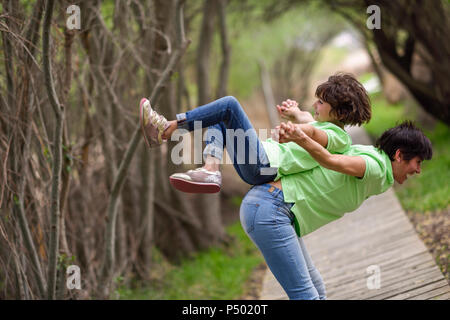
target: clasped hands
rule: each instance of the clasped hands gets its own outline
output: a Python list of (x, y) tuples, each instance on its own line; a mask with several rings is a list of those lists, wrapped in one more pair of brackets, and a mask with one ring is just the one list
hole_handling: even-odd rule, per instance
[(282, 122), (280, 125), (275, 127), (275, 129), (272, 129), (272, 139), (281, 143), (296, 141), (305, 137), (306, 135), (302, 130), (299, 124), (293, 123), (290, 121), (292, 120), (297, 122), (298, 118), (298, 114), (303, 112), (298, 108), (298, 103), (294, 100), (288, 99), (283, 101), (281, 106), (279, 105), (276, 106), (278, 111), (282, 118), (289, 120), (287, 123)]
[(286, 123), (282, 122), (280, 125), (275, 127), (272, 131), (272, 139), (281, 143), (291, 142), (292, 141), (298, 143), (303, 141), (307, 136), (301, 128), (301, 124), (295, 124), (290, 121)]
[(298, 109), (298, 103), (294, 100), (288, 99), (284, 101), (283, 101), (281, 105), (282, 106), (278, 105), (276, 106), (279, 113), (282, 118), (287, 120), (294, 121), (296, 120), (297, 116), (297, 115), (300, 111), (300, 109)]

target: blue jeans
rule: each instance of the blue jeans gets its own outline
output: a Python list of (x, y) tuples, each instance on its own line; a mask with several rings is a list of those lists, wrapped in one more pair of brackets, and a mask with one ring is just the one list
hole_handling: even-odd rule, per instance
[(325, 287), (321, 275), (315, 267), (307, 251), (302, 238), (297, 237), (293, 226), (294, 216), (290, 209), (293, 204), (284, 202), (283, 191), (269, 184), (263, 184), (252, 187), (243, 199), (240, 209), (240, 215), (241, 223), (245, 231), (262, 253), (268, 266), (287, 294), (290, 299), (312, 300), (319, 299), (326, 299)]
[(273, 181), (276, 176), (277, 168), (271, 168), (268, 158), (260, 141), (256, 132), (246, 114), (236, 98), (229, 96), (219, 99), (203, 106), (198, 107), (185, 113), (177, 114), (178, 128), (193, 131), (196, 127), (196, 121), (201, 128), (208, 128), (206, 139), (206, 146), (203, 153), (204, 157), (210, 155), (222, 161), (224, 147), (226, 147), (235, 169), (242, 180), (249, 184), (254, 185), (265, 183)]

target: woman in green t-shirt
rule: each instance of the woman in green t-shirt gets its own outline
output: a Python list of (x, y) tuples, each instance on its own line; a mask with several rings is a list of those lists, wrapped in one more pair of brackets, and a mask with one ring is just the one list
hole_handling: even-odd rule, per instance
[[(432, 155), (431, 143), (425, 135), (410, 122), (406, 122), (385, 132), (376, 143), (376, 147), (370, 146), (352, 145), (348, 151), (343, 154), (332, 154), (302, 131), (301, 126), (289, 122), (280, 126), (280, 142), (294, 142), (309, 152), (320, 165), (311, 170), (283, 177), (280, 181), (253, 186), (243, 199), (240, 210), (241, 223), (246, 232), (262, 253), (270, 269), (288, 295), (290, 299), (326, 299), (325, 288), (321, 277), (308, 254), (301, 236), (307, 234), (357, 208), (370, 196), (382, 193), (392, 186), (394, 180), (401, 184), (411, 175), (421, 173), (421, 161), (431, 159)], [(291, 190), (290, 181), (296, 187)]]

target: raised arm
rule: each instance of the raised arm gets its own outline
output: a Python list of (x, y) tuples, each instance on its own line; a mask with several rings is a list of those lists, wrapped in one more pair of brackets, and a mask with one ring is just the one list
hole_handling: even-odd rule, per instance
[(293, 141), (302, 147), (311, 154), (311, 155), (322, 167), (353, 176), (361, 178), (364, 176), (366, 168), (365, 160), (361, 157), (357, 156), (351, 156), (335, 154), (332, 154), (321, 145), (310, 137), (302, 130), (301, 125), (295, 124), (289, 122), (280, 124), (280, 142), (286, 142)]
[[(325, 131), (317, 128), (309, 124), (297, 124), (300, 128), (305, 134), (325, 148), (327, 147), (328, 143), (328, 137)], [(275, 140), (279, 140), (279, 135), (277, 134), (272, 135), (272, 136)], [(275, 127), (275, 130), (280, 130), (280, 126)], [(288, 142), (286, 141), (279, 141), (282, 142)]]

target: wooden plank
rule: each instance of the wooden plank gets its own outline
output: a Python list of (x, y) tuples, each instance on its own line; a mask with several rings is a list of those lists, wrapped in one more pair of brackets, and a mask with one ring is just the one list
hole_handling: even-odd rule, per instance
[(450, 293), (445, 293), (445, 294), (437, 296), (438, 297), (434, 297), (428, 300), (450, 300)]
[(342, 218), (334, 221), (329, 224), (322, 227), (313, 233), (306, 235), (305, 239), (312, 238), (310, 237), (317, 238), (317, 232), (323, 230), (326, 235), (325, 240), (329, 240), (332, 236), (342, 237), (341, 229), (352, 231), (358, 231), (358, 229), (353, 228), (361, 223), (367, 230), (375, 225), (379, 225), (385, 222), (388, 222), (396, 220), (399, 221), (410, 221), (403, 215), (403, 211), (401, 209), (397, 209), (393, 210), (391, 208), (386, 216), (372, 212), (355, 212), (346, 215)]
[[(398, 276), (392, 278), (388, 281), (381, 278), (380, 289), (374, 290), (369, 290), (366, 285), (366, 278), (365, 278), (351, 284), (346, 285), (346, 290), (338, 291), (338, 295), (342, 297), (348, 297), (357, 296), (363, 299), (368, 299), (372, 297), (380, 300), (386, 297), (395, 295), (395, 290), (399, 290), (399, 294), (435, 281), (443, 279), (441, 274), (435, 270), (424, 269), (419, 272), (406, 275), (398, 274)], [(331, 292), (329, 296), (332, 296)]]
[(444, 291), (435, 295), (438, 296), (445, 293), (450, 292), (450, 289), (446, 280), (440, 280), (440, 281), (418, 288), (415, 289), (392, 297), (387, 300), (403, 300), (413, 298), (422, 294), (427, 293), (437, 288), (442, 289), (443, 287)]
[(435, 286), (434, 290), (431, 290), (427, 292), (420, 295), (414, 296), (406, 300), (425, 300), (432, 299), (439, 296), (450, 292), (450, 290), (448, 284), (449, 283), (445, 283), (443, 287), (441, 287)]
[(400, 293), (404, 293), (423, 286), (429, 284), (439, 281), (443, 279), (442, 273), (434, 273), (433, 275), (418, 276), (410, 280), (414, 282), (406, 284), (400, 282), (390, 288), (389, 287), (390, 291), (380, 295), (372, 296), (371, 299), (382, 300), (390, 298)]
[[(342, 250), (322, 256), (324, 261), (328, 260), (327, 263), (332, 262), (336, 269), (342, 266), (348, 266), (362, 260), (379, 260), (384, 261), (383, 256), (391, 256), (398, 253), (402, 256), (407, 256), (411, 252), (426, 252), (426, 248), (423, 246), (419, 246), (410, 243), (413, 238), (409, 236), (400, 239), (389, 244), (380, 244), (379, 246), (371, 247), (366, 245), (358, 250), (357, 247), (350, 249)], [(313, 259), (317, 261), (316, 265), (320, 265), (321, 261), (320, 259), (315, 259), (316, 255), (314, 252), (310, 254)]]
[[(354, 226), (354, 230), (339, 230), (334, 238), (332, 232), (327, 230), (325, 234), (321, 232), (316, 234), (312, 233), (303, 238), (308, 248), (316, 250), (330, 250), (337, 245), (350, 244), (357, 243), (360, 238), (368, 242), (375, 241), (388, 241), (385, 236), (394, 236), (404, 232), (410, 231), (415, 233), (413, 226), (409, 224), (409, 221), (395, 220), (388, 222), (383, 222), (383, 225), (380, 224), (377, 228), (372, 227)], [(335, 241), (339, 241), (336, 244)]]
[[(342, 239), (343, 235), (341, 230), (347, 230), (346, 235), (350, 232), (352, 233), (352, 237), (348, 237), (349, 240), (354, 239), (354, 235), (359, 233), (364, 235), (367, 231), (371, 231), (375, 232), (384, 230), (389, 224), (409, 222), (409, 220), (405, 222), (406, 217), (402, 216), (402, 211), (396, 211), (386, 218), (376, 216), (371, 213), (366, 215), (371, 216), (365, 220), (365, 221), (356, 216), (346, 216), (329, 224), (324, 226), (316, 231), (304, 237), (306, 243), (310, 238), (314, 238), (317, 241), (325, 243), (333, 242), (334, 239)], [(322, 231), (326, 234), (324, 238), (322, 233), (319, 237), (318, 231)], [(364, 214), (360, 215), (364, 217)]]
[[(405, 262), (418, 260), (421, 262), (430, 261), (429, 252), (415, 248), (412, 249), (407, 247), (401, 251), (390, 251), (374, 255), (370, 257), (359, 257), (359, 259), (349, 260), (348, 264), (341, 267), (337, 266), (333, 268), (329, 268), (325, 269), (322, 275), (328, 278), (341, 275), (347, 271), (351, 272), (360, 270), (361, 272), (365, 272), (365, 269), (369, 266), (375, 264), (381, 267), (383, 266), (386, 271), (393, 267), (397, 267)], [(316, 263), (320, 270), (321, 265)]]
[[(339, 239), (330, 239), (320, 245), (315, 244), (310, 240), (304, 242), (311, 255), (317, 255), (319, 256), (324, 253), (332, 253), (336, 254), (340, 251), (357, 251), (368, 246), (374, 247), (378, 247), (383, 244), (388, 244), (394, 241), (409, 235), (416, 236), (415, 231), (410, 227), (404, 224), (400, 224), (396, 223), (375, 231), (363, 230), (360, 234), (354, 233), (343, 238), (342, 234)], [(378, 233), (383, 233), (387, 237), (380, 237)]]
[(266, 273), (265, 278), (260, 296), (260, 299), (265, 300), (279, 300), (288, 299), (287, 295), (273, 275), (270, 271), (269, 268)]
[[(351, 255), (347, 253), (342, 253), (342, 261), (334, 257), (324, 257), (323, 260), (315, 263), (316, 267), (322, 271), (323, 276), (333, 276), (333, 274), (340, 273), (329, 269), (321, 270), (323, 266), (330, 265), (331, 262), (335, 270), (348, 269), (355, 269), (369, 266), (373, 264), (380, 265), (387, 263), (394, 263), (400, 260), (407, 260), (419, 254), (424, 254), (424, 260), (428, 260), (432, 259), (425, 246), (410, 244), (415, 238), (410, 237), (400, 240), (389, 247), (384, 246), (380, 246), (379, 250), (370, 253), (354, 255)], [(313, 254), (311, 254), (313, 261), (317, 260)]]
[(380, 265), (384, 263), (394, 262), (409, 259), (409, 258), (418, 254), (427, 252), (421, 248), (414, 247), (412, 248), (407, 248), (402, 250), (394, 251), (389, 251), (385, 253), (379, 253), (370, 256), (362, 257), (358, 260), (354, 261), (349, 261), (346, 265), (344, 262), (334, 261), (332, 262), (336, 264), (336, 266), (333, 265), (333, 269), (325, 269), (328, 263), (323, 265), (319, 263), (315, 263), (315, 265), (321, 273), (324, 278), (330, 278), (337, 275), (341, 274), (345, 270), (355, 271), (356, 270), (361, 270), (365, 273), (366, 268), (371, 265)]
[[(370, 294), (366, 297), (369, 298), (375, 294), (379, 295), (379, 292), (373, 292), (372, 294), (366, 286), (366, 278), (364, 275), (360, 280), (359, 284), (356, 288), (348, 285), (343, 284), (340, 290), (331, 291), (327, 283), (326, 284), (329, 299), (359, 299), (363, 298), (362, 294), (370, 292)], [(421, 274), (417, 271), (414, 273), (397, 276), (393, 275), (392, 279), (397, 280), (393, 283), (387, 283), (388, 279), (382, 273), (381, 282), (382, 288), (391, 290), (391, 287), (398, 287), (398, 284), (409, 284), (416, 287), (416, 282), (429, 278), (433, 274), (430, 274), (429, 269), (425, 269)], [(265, 280), (266, 288), (262, 290), (261, 299), (278, 299), (282, 296), (286, 297), (284, 291), (273, 276), (271, 275), (271, 282)], [(336, 291), (338, 295), (334, 295)], [(269, 287), (266, 286), (270, 283)], [(441, 274), (437, 274), (441, 277)], [(277, 289), (280, 293), (277, 293)]]
[[(426, 272), (430, 272), (430, 267), (434, 267), (433, 266), (432, 262), (424, 262), (426, 263), (417, 267), (419, 268), (400, 269), (402, 270), (394, 269), (390, 273), (384, 272), (381, 267), (380, 278), (382, 284), (387, 285), (399, 280), (399, 279), (406, 280), (408, 275), (416, 276), (422, 273)], [(335, 288), (339, 288), (348, 284), (355, 281), (362, 280), (366, 281), (369, 275), (368, 276), (365, 272), (356, 274), (354, 273), (350, 273), (350, 277), (344, 278), (334, 278), (329, 281), (325, 281), (326, 286), (327, 290), (331, 293)]]
[(414, 242), (415, 238), (414, 234), (409, 233), (402, 236), (395, 240), (393, 238), (389, 244), (381, 242), (375, 245), (361, 244), (359, 248), (357, 245), (347, 248), (337, 249), (333, 252), (321, 252), (319, 256), (317, 252), (311, 251), (307, 245), (307, 249), (316, 266), (320, 266), (324, 262), (327, 266), (330, 262), (336, 268), (344, 267), (356, 261), (363, 260), (376, 260), (384, 255), (389, 256), (393, 255), (396, 251), (404, 252), (403, 256), (407, 254), (407, 252), (426, 252), (427, 250), (425, 246), (417, 242)]

